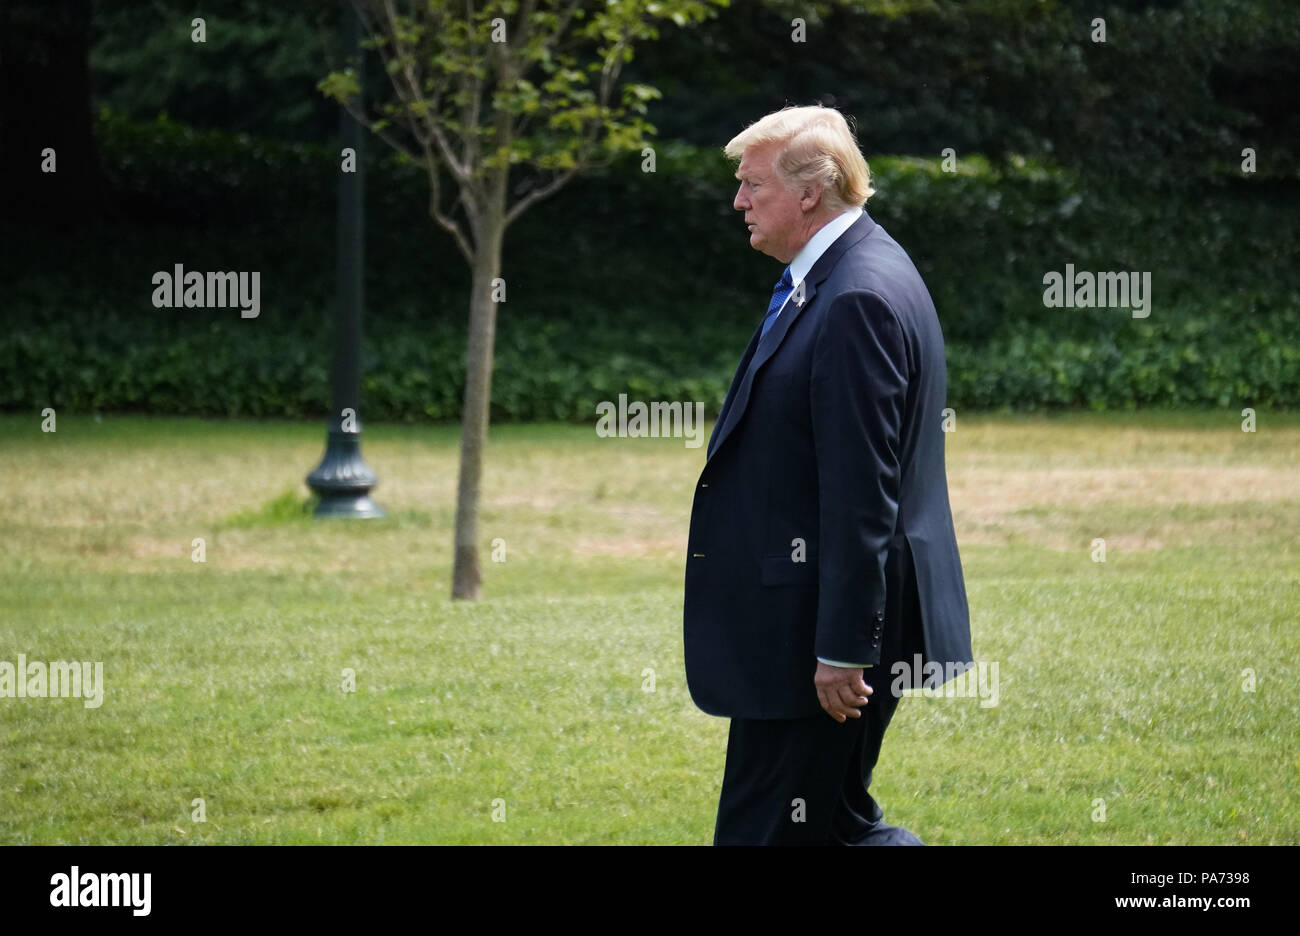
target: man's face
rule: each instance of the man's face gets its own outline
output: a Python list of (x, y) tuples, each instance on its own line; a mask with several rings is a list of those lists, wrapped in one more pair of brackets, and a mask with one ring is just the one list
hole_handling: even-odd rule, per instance
[(776, 142), (747, 147), (735, 175), (741, 182), (732, 207), (743, 212), (750, 234), (750, 246), (784, 263), (789, 263), (806, 241), (805, 220), (799, 192), (787, 188), (772, 165), (778, 149)]

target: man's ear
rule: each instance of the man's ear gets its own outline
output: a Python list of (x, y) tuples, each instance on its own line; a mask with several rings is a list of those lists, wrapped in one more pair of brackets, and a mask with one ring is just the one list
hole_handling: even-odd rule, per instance
[(823, 186), (819, 183), (810, 183), (804, 187), (800, 202), (801, 210), (807, 213), (811, 212), (817, 209), (821, 202), (823, 190)]

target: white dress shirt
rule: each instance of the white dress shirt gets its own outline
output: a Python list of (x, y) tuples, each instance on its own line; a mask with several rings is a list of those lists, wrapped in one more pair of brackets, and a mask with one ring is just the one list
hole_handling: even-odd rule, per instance
[(814, 234), (789, 264), (793, 288), (774, 321), (779, 320), (780, 316), (791, 297), (802, 294), (800, 286), (812, 268), (824, 253), (863, 213), (863, 208), (854, 206), (848, 209), (826, 224)]

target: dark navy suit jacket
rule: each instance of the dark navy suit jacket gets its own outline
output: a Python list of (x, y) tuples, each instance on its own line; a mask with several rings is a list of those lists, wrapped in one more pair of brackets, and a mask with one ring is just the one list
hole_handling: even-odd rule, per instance
[[(880, 665), (882, 638), (887, 627), (918, 635), (906, 652), (960, 671), (972, 664), (969, 613), (947, 490), (942, 412), (946, 405), (946, 364), (941, 326), (922, 278), (903, 249), (865, 213), (823, 253), (761, 341), (758, 329), (748, 344), (714, 428), (694, 496), (685, 577), (684, 630), (686, 671), (692, 699), (707, 714), (737, 718), (795, 718), (822, 712), (813, 682), (817, 658)], [(914, 582), (922, 620), (912, 621), (900, 594)]]

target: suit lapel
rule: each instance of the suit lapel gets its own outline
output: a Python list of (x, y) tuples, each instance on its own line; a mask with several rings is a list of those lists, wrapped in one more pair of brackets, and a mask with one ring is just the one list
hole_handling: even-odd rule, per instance
[(844, 253), (869, 234), (876, 225), (864, 210), (861, 217), (827, 248), (789, 299), (766, 336), (760, 338), (761, 324), (756, 330), (742, 359), (711, 436), (706, 461), (713, 457), (744, 414), (755, 377), (764, 364), (773, 356), (796, 319), (810, 306), (817, 292), (817, 287), (825, 280)]
[(728, 415), (733, 406), (737, 392), (747, 371), (760, 339), (761, 327), (761, 321), (754, 333), (738, 366), (710, 437), (706, 458), (711, 457), (715, 449), (715, 440), (719, 439), (721, 429), (727, 421)]

